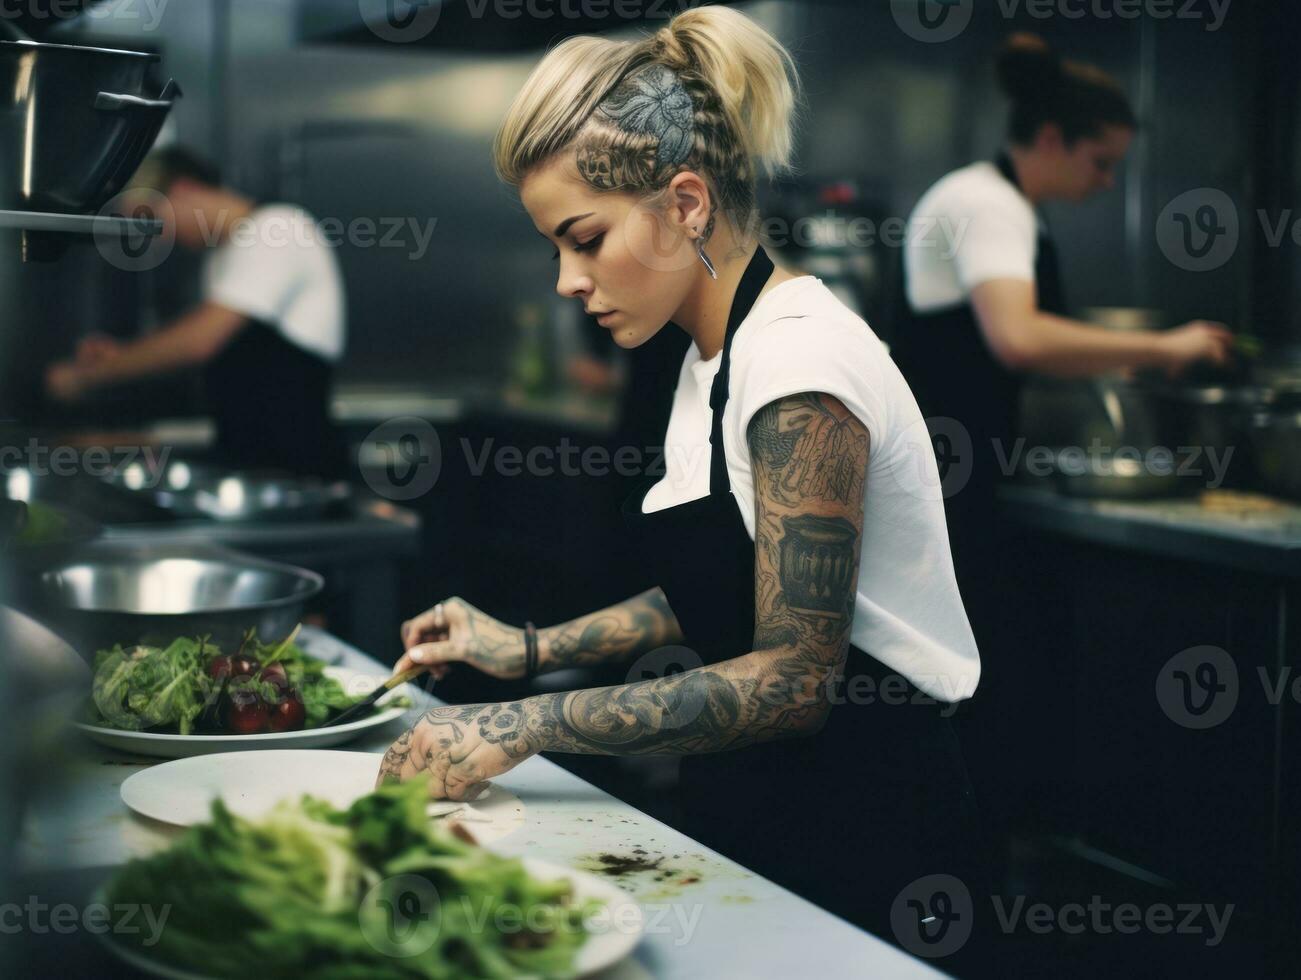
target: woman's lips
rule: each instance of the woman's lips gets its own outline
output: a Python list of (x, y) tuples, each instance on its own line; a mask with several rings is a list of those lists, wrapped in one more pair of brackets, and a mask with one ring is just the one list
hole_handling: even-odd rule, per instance
[(617, 314), (618, 310), (612, 310), (597, 316), (597, 321), (600, 325), (604, 326), (608, 325), (609, 319)]

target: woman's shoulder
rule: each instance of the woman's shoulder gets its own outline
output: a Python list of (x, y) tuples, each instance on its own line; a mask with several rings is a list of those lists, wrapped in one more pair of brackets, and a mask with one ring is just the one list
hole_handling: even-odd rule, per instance
[(864, 319), (851, 309), (816, 276), (802, 275), (781, 282), (761, 298), (738, 332), (734, 347), (734, 355), (754, 356), (772, 348), (778, 338), (791, 337), (807, 345), (818, 342), (831, 343), (880, 343)]
[(921, 198), (912, 215), (914, 221), (923, 218), (935, 220), (945, 216), (978, 214), (989, 208), (1003, 214), (1020, 215), (1034, 222), (1033, 208), (1014, 186), (1001, 174), (993, 163), (986, 161), (977, 161), (947, 174), (934, 184)]
[(742, 377), (790, 377), (798, 375), (807, 380), (834, 376), (848, 369), (867, 381), (876, 375), (882, 362), (890, 360), (888, 351), (864, 319), (845, 304), (831, 289), (815, 276), (804, 276), (781, 283), (760, 301), (739, 330), (733, 346), (733, 371)]
[(782, 283), (760, 302), (739, 330), (733, 345), (732, 363), (734, 423), (742, 434), (756, 411), (775, 399), (804, 391), (820, 391), (837, 397), (867, 424), (878, 444), (886, 430), (890, 361), (888, 351), (863, 318), (847, 306), (819, 278), (808, 275)]

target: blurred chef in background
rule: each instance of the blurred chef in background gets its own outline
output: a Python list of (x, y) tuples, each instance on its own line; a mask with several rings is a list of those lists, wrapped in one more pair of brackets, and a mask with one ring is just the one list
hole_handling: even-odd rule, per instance
[(45, 381), (50, 396), (72, 402), (90, 391), (189, 368), (202, 368), (207, 404), (216, 426), (215, 462), (237, 469), (274, 470), (334, 477), (345, 469), (343, 441), (328, 417), (333, 369), (346, 348), (345, 295), (337, 259), (309, 213), (289, 203), (262, 203), (223, 185), (214, 166), (188, 150), (173, 146), (151, 155), (134, 179), (126, 197), (129, 212), (139, 204), (154, 211), (152, 191), (165, 197), (169, 206), (156, 215), (183, 248), (205, 252), (200, 304), (154, 333), (127, 343), (96, 335), (81, 341), (74, 359), (51, 365)]
[(1022, 560), (998, 526), (995, 494), (1003, 470), (1015, 456), (1019, 394), (1026, 372), (1062, 377), (1087, 377), (1147, 368), (1176, 375), (1200, 360), (1220, 365), (1227, 360), (1233, 338), (1225, 325), (1198, 320), (1167, 331), (1111, 331), (1068, 318), (1056, 250), (1037, 209), (1044, 201), (1081, 202), (1111, 187), (1137, 129), (1137, 119), (1119, 83), (1096, 67), (1062, 59), (1034, 34), (1011, 36), (997, 58), (997, 77), (1011, 104), (1008, 144), (994, 161), (978, 161), (942, 177), (920, 200), (910, 217), (904, 260), (902, 319), (893, 353), (929, 422), (944, 484), (946, 517), (958, 582), (985, 667), (981, 696), (971, 703), (966, 734), (974, 776), (984, 784), (990, 813), (1015, 790), (1033, 795), (1026, 774), (1053, 767), (1051, 760), (1027, 760), (1031, 708), (1046, 690), (1030, 676), (1036, 669), (1052, 670), (1052, 663), (1028, 664), (1017, 655), (1025, 646), (1035, 605), (1013, 587)]
[(948, 496), (946, 507), (955, 562), (969, 612), (991, 578), (994, 491), (999, 473), (999, 448), (1007, 458), (1018, 429), (1016, 416), (1022, 380), (1026, 371), (1061, 377), (1083, 377), (1141, 368), (1157, 368), (1176, 375), (1197, 361), (1224, 363), (1233, 338), (1226, 326), (1199, 320), (1168, 331), (1114, 332), (1067, 318), (1056, 248), (1035, 208), (1047, 201), (1081, 202), (1114, 186), (1116, 172), (1138, 128), (1135, 114), (1118, 83), (1098, 68), (1060, 58), (1033, 34), (1011, 36), (996, 62), (1000, 84), (1012, 103), (1008, 147), (993, 161), (979, 161), (944, 176), (921, 198), (910, 218), (904, 261), (905, 314), (894, 353), (927, 419), (956, 419), (970, 436), (971, 454), (970, 472), (964, 487)]

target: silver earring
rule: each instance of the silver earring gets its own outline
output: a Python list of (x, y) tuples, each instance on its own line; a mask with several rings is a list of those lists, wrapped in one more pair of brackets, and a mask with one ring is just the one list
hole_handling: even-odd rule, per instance
[[(702, 239), (698, 238), (695, 241), (696, 249), (699, 257), (704, 264), (712, 279), (717, 280), (717, 274), (714, 266), (704, 250), (704, 244)], [(693, 232), (699, 230), (693, 226)]]

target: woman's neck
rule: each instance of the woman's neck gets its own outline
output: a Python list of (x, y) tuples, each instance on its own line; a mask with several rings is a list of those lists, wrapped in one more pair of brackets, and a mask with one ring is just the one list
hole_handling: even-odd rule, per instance
[(1049, 175), (1045, 173), (1040, 157), (1032, 150), (1013, 145), (1007, 151), (1022, 194), (1036, 207), (1044, 201), (1048, 195)]
[[(700, 261), (695, 282), (673, 319), (694, 341), (702, 360), (709, 360), (722, 350), (732, 304), (741, 280), (758, 246), (757, 241), (738, 247), (730, 242), (722, 243), (715, 240), (715, 248), (705, 247), (719, 275), (715, 281)], [(760, 293), (760, 297), (781, 282), (798, 277), (787, 270), (776, 267)]]

